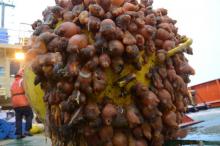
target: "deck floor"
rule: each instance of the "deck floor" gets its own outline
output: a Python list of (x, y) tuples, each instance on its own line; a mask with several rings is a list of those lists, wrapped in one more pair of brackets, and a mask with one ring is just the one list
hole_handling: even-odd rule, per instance
[(39, 135), (35, 135), (30, 137), (26, 137), (20, 140), (4, 140), (0, 141), (0, 146), (51, 146), (51, 142), (49, 138), (47, 138), (43, 135), (41, 134), (37, 134)]
[[(188, 127), (189, 133), (188, 132), (188, 136), (181, 140), (184, 144), (181, 144), (185, 146), (187, 142), (196, 141), (206, 141), (206, 143), (210, 143), (211, 142), (213, 144), (209, 144), (207, 145), (218, 146), (220, 145), (220, 108), (216, 109), (211, 109), (194, 113), (188, 115), (196, 120), (204, 120), (204, 122)], [(46, 138), (43, 134), (39, 134), (31, 137), (27, 137), (21, 140), (6, 140), (0, 141), (0, 146), (51, 146), (51, 142), (49, 138)], [(173, 146), (173, 144), (172, 144), (168, 146)], [(187, 146), (189, 146), (188, 143)]]

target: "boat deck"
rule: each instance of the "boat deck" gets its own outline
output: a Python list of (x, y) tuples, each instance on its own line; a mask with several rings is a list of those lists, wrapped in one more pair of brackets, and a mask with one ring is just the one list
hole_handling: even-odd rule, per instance
[[(180, 139), (175, 141), (170, 141), (165, 144), (165, 146), (174, 146), (178, 144), (182, 145), (183, 146), (207, 146), (205, 145), (214, 146), (220, 146), (220, 108), (215, 108), (217, 109), (210, 109), (193, 113), (187, 115), (197, 121), (205, 121), (188, 127), (187, 128), (189, 131), (188, 135), (184, 139)], [(51, 146), (51, 142), (48, 138), (46, 139), (44, 135), (40, 134), (42, 135), (36, 135), (32, 137), (27, 137), (21, 140), (8, 140), (0, 141), (0, 146)]]

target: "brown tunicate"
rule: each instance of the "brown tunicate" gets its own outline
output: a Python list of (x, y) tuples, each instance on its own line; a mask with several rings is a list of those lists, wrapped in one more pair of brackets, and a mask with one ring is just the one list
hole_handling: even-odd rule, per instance
[(162, 81), (162, 79), (159, 74), (158, 74), (155, 70), (152, 74), (151, 80), (152, 78), (152, 84), (158, 89), (160, 89), (164, 87)]
[(160, 76), (162, 79), (166, 79), (167, 77), (167, 71), (165, 66), (161, 66), (158, 68), (158, 72)]
[(173, 82), (176, 78), (177, 75), (175, 69), (171, 68), (172, 69), (168, 69), (167, 72), (167, 76), (170, 82)]
[(128, 57), (133, 59), (138, 57), (139, 53), (139, 48), (135, 45), (130, 45), (126, 47), (125, 52), (127, 56)]
[(144, 27), (145, 23), (146, 22), (142, 19), (144, 18), (139, 18), (141, 17), (135, 19), (135, 23), (136, 23), (138, 27)]
[(159, 137), (161, 134), (161, 132), (163, 128), (163, 122), (161, 116), (158, 116), (154, 118), (150, 123), (152, 130), (154, 130), (153, 137), (151, 138)]
[(105, 124), (107, 125), (111, 125), (111, 123), (114, 117), (116, 116), (117, 112), (116, 107), (112, 104), (109, 103), (105, 105), (102, 111), (102, 117), (104, 121)]
[(71, 22), (74, 18), (72, 11), (68, 11), (64, 12), (63, 16), (63, 20), (66, 21)]
[(98, 31), (100, 27), (101, 20), (98, 18), (93, 16), (89, 16), (88, 21), (88, 25), (87, 23), (88, 29), (88, 30), (93, 31)]
[(54, 90), (49, 93), (49, 94), (47, 103), (51, 105), (59, 104), (60, 102), (59, 97), (58, 99)]
[(57, 37), (54, 33), (48, 32), (43, 32), (45, 33), (41, 33), (38, 38), (33, 36), (34, 37), (29, 38), (31, 39), (29, 43), (31, 44), (27, 44), (31, 46), (34, 45), (35, 42), (39, 40), (37, 39), (42, 40), (43, 40), (46, 45), (56, 37)]
[(139, 28), (139, 33), (146, 39), (148, 40), (154, 37), (156, 33), (156, 28), (150, 25), (144, 25), (144, 28), (143, 26), (140, 30)]
[(52, 32), (54, 31), (50, 28), (51, 27), (46, 24), (42, 24), (38, 26), (37, 26), (33, 33), (34, 36), (39, 36), (41, 33), (46, 32)]
[(123, 39), (123, 43), (126, 45), (132, 45), (136, 44), (136, 40), (134, 36), (128, 31), (127, 30), (124, 34)]
[(103, 68), (108, 68), (110, 66), (111, 62), (111, 60), (108, 54), (102, 53), (104, 54), (101, 54), (99, 58), (100, 66)]
[(113, 21), (110, 19), (105, 19), (101, 22), (100, 26), (100, 30), (99, 30), (104, 38), (109, 39), (113, 39), (115, 36), (116, 30), (116, 26), (114, 22), (115, 21)]
[(112, 19), (113, 17), (112, 13), (108, 11), (108, 12), (105, 13), (104, 18), (107, 19)]
[(114, 40), (110, 41), (108, 45), (109, 53), (110, 55), (115, 57), (116, 56), (122, 56), (122, 55), (124, 52), (124, 45), (120, 42), (122, 41), (117, 40)]
[(178, 69), (178, 67), (182, 65), (185, 61), (188, 61), (184, 59), (186, 58), (182, 57), (182, 55), (180, 52), (179, 54), (175, 54), (172, 58), (174, 67), (176, 68), (174, 69)]
[(163, 107), (167, 109), (171, 109), (173, 107), (172, 98), (169, 92), (165, 89), (160, 89), (158, 92), (158, 97), (160, 101), (160, 103)]
[(41, 55), (38, 56), (39, 60), (39, 65), (52, 65), (56, 63), (62, 63), (62, 57), (60, 53), (58, 52), (54, 53), (49, 53)]
[(167, 57), (167, 52), (166, 51), (161, 49), (162, 50), (158, 50), (156, 55), (158, 63), (159, 62), (160, 63), (164, 63)]
[(68, 48), (67, 46), (67, 51), (70, 52), (78, 53), (80, 49), (85, 48), (88, 44), (89, 42), (87, 41), (89, 41), (87, 36), (84, 34), (77, 34), (73, 36), (69, 39)]
[(123, 14), (124, 12), (122, 8), (123, 7), (113, 7), (111, 11), (112, 16), (116, 17)]
[(132, 61), (132, 64), (135, 69), (139, 71), (142, 69), (142, 64), (139, 57), (138, 57)]
[(128, 120), (127, 120), (125, 111), (123, 107), (118, 106), (116, 107), (117, 109), (117, 114), (113, 120), (112, 122), (112, 126), (116, 128), (124, 128), (128, 126)]
[(94, 134), (87, 137), (86, 138), (86, 143), (88, 143), (92, 146), (96, 146), (101, 145), (101, 142), (99, 138), (97, 133)]
[(97, 68), (93, 73), (93, 92), (96, 93), (102, 91), (106, 88), (107, 84), (107, 81), (105, 73), (100, 69)]
[(43, 73), (46, 78), (50, 78), (52, 76), (53, 66), (51, 65), (43, 65), (42, 68)]
[(126, 29), (129, 24), (130, 24), (131, 20), (131, 16), (126, 14), (121, 14), (123, 15), (119, 15), (116, 19), (116, 25), (123, 29)]
[(96, 50), (94, 46), (92, 45), (88, 45), (87, 47), (80, 49), (79, 54), (79, 55), (81, 58), (79, 59), (84, 60), (88, 60), (94, 57), (96, 52), (95, 53)]
[(67, 39), (63, 37), (58, 37), (58, 36), (54, 38), (47, 44), (47, 49), (52, 52), (64, 52), (66, 49), (68, 44), (68, 40)]
[(186, 136), (188, 132), (188, 130), (186, 129), (180, 129), (178, 130), (172, 134), (172, 138), (173, 136), (175, 140), (177, 138), (182, 138), (186, 137)]
[(133, 22), (131, 22), (128, 26), (128, 27), (129, 32), (133, 33), (131, 32), (137, 32), (138, 28), (137, 24)]
[(148, 106), (149, 108), (153, 108), (157, 106), (159, 103), (160, 102), (157, 96), (156, 97), (156, 93), (155, 95), (152, 91), (148, 91), (148, 94), (142, 97), (141, 101), (144, 106)]
[(105, 142), (110, 141), (113, 136), (113, 128), (110, 126), (105, 126), (101, 128), (99, 132), (99, 136), (102, 142)]
[(79, 16), (79, 19), (80, 23), (84, 25), (88, 23), (89, 19), (89, 12), (85, 10), (86, 11), (82, 11)]
[(77, 80), (74, 85), (75, 87), (75, 89), (79, 89), (88, 94), (91, 93), (92, 93), (92, 89), (90, 85), (92, 81), (92, 75), (91, 71), (90, 71), (86, 68), (82, 68), (81, 70), (80, 68), (79, 74)]
[(143, 137), (143, 133), (141, 127), (135, 127), (132, 131), (133, 134), (136, 139), (141, 139)]
[(102, 18), (103, 17), (105, 13), (103, 9), (100, 5), (96, 4), (90, 4), (89, 7), (89, 12), (94, 16), (99, 17), (97, 18)]
[(175, 46), (175, 42), (170, 40), (165, 40), (167, 41), (164, 41), (162, 48), (167, 51), (168, 51), (174, 48)]
[(63, 37), (69, 38), (76, 34), (80, 33), (80, 27), (78, 27), (75, 23), (69, 22), (63, 22), (55, 31), (56, 34)]
[(115, 36), (116, 38), (116, 39), (120, 40), (123, 39), (124, 33), (119, 27), (116, 27), (116, 32), (117, 32)]
[(84, 109), (84, 114), (85, 118), (89, 120), (93, 120), (97, 119), (97, 118), (100, 114), (101, 113), (97, 104), (92, 102), (88, 102), (90, 103), (87, 103)]
[(169, 16), (165, 15), (166, 16), (161, 16), (159, 22), (162, 23), (168, 23), (175, 24), (177, 21), (170, 18)]
[(193, 55), (193, 51), (191, 47), (187, 47), (186, 49), (186, 53), (190, 55)]
[(95, 37), (95, 41), (94, 45), (96, 49), (97, 54), (99, 54), (103, 53), (107, 50), (108, 46), (108, 44), (107, 40), (102, 37), (101, 33), (97, 33)]
[(174, 89), (172, 85), (168, 79), (164, 79), (163, 82), (164, 88), (171, 94), (172, 98), (173, 102), (174, 100)]
[(60, 106), (61, 111), (66, 112), (72, 112), (70, 111), (74, 110), (75, 107), (74, 106), (72, 102), (64, 101), (62, 101), (59, 106)]
[(110, 141), (109, 141), (105, 143), (104, 146), (113, 146), (112, 142)]
[(143, 36), (141, 34), (137, 34), (136, 36), (135, 34), (136, 41), (138, 46), (143, 46), (145, 44), (145, 40)]
[(43, 54), (47, 53), (47, 49), (45, 41), (44, 42), (41, 38), (37, 38), (34, 42), (34, 43), (31, 48), (32, 50), (36, 51), (37, 54)]
[(163, 28), (159, 28), (158, 30), (157, 28), (156, 38), (158, 39), (165, 40), (163, 41), (171, 39), (172, 37), (170, 33), (164, 29)]
[(161, 134), (157, 135), (159, 136), (154, 136), (152, 139), (151, 146), (163, 146), (164, 142), (164, 136)]
[(158, 49), (162, 49), (163, 43), (164, 41), (159, 39), (155, 39), (154, 41), (155, 45), (157, 48)]
[(134, 11), (127, 11), (123, 13), (129, 15), (132, 17), (132, 21), (136, 20), (134, 19), (140, 17), (138, 12)]
[(184, 114), (180, 112), (177, 111), (176, 114), (176, 119), (178, 120), (176, 120), (178, 124), (181, 124), (183, 121), (183, 116)]
[(157, 22), (156, 18), (154, 14), (150, 14), (146, 16), (144, 20), (145, 20), (146, 25), (152, 25), (153, 26), (157, 24)]
[(186, 96), (188, 96), (189, 93), (188, 92), (187, 85), (182, 78), (178, 75), (176, 75), (174, 81), (173, 82), (173, 86), (175, 90), (179, 91)]
[(97, 68), (99, 64), (99, 58), (96, 56), (93, 57), (93, 58), (88, 61), (85, 65), (85, 67), (89, 69), (89, 70), (93, 70)]
[(81, 12), (85, 9), (84, 5), (80, 4), (78, 4), (74, 6), (72, 10), (72, 11), (74, 18), (77, 18)]
[(168, 23), (161, 23), (157, 26), (160, 28), (163, 28), (164, 29), (170, 33), (173, 31), (172, 28), (172, 24)]
[(67, 70), (70, 75), (74, 76), (74, 77), (78, 75), (79, 69), (80, 68), (79, 64), (80, 64), (77, 56), (76, 55), (72, 55), (68, 57), (68, 61), (66, 67), (67, 65)]
[(82, 92), (81, 92), (78, 90), (74, 90), (70, 96), (69, 96), (68, 100), (76, 103), (82, 105), (86, 104), (86, 95)]
[(143, 133), (144, 137), (149, 140), (151, 140), (152, 136), (151, 132), (152, 132), (150, 124), (146, 122), (144, 122), (141, 126)]
[(70, 95), (72, 93), (74, 85), (73, 87), (73, 84), (70, 82), (65, 81), (61, 81), (57, 83), (57, 88), (68, 95)]
[(122, 7), (124, 11), (124, 12), (129, 11), (136, 11), (138, 8), (138, 6), (128, 2), (125, 2), (123, 6)]
[(136, 125), (141, 124), (142, 121), (140, 120), (142, 120), (140, 116), (140, 114), (138, 110), (134, 105), (129, 105), (131, 106), (127, 106), (126, 109), (126, 116), (128, 120), (130, 127), (134, 127)]
[(148, 146), (148, 145), (145, 139), (139, 139), (135, 141), (135, 146)]
[(153, 0), (141, 0), (140, 3), (141, 4), (145, 7), (147, 7), (152, 6), (153, 2)]
[(147, 95), (149, 91), (148, 87), (145, 85), (139, 82), (137, 82), (136, 85), (131, 88), (131, 91), (134, 96), (141, 97), (141, 98)]
[(195, 73), (194, 69), (187, 63), (189, 62), (185, 62), (181, 64), (177, 71), (179, 72), (177, 73), (189, 74), (190, 75), (194, 75)]
[(156, 10), (156, 13), (158, 13), (158, 15), (167, 15), (167, 9), (163, 8), (160, 8)]
[(111, 0), (112, 5), (118, 6), (118, 7), (122, 5), (123, 4), (125, 0)]
[(111, 66), (113, 70), (113, 72), (117, 73), (121, 73), (124, 68), (124, 62), (122, 58), (120, 57), (115, 57), (111, 59)]
[(34, 30), (41, 25), (42, 25), (42, 21), (40, 20), (36, 20), (35, 22), (31, 24), (32, 29)]
[(63, 121), (64, 124), (68, 124), (70, 122), (71, 116), (68, 112), (64, 112), (64, 116)]
[(111, 0), (96, 0), (97, 3), (107, 12), (111, 6)]
[(174, 96), (176, 97), (175, 101), (174, 105), (175, 104), (177, 111), (181, 112), (185, 112), (186, 110), (186, 109), (183, 102), (183, 97), (180, 93), (179, 95)]
[(173, 128), (177, 128), (178, 126), (177, 122), (176, 121), (176, 116), (175, 112), (171, 111), (170, 111), (167, 113), (163, 114), (163, 122), (167, 125)]
[(91, 4), (95, 4), (96, 1), (94, 0), (83, 0), (85, 5), (86, 6), (90, 6)]
[(53, 13), (53, 17), (56, 19), (60, 19), (62, 16), (62, 14), (63, 8), (59, 6), (53, 6), (51, 7), (50, 8), (51, 12)]
[(127, 146), (128, 145), (128, 141), (127, 137), (124, 133), (120, 132), (116, 132), (115, 134), (114, 132), (114, 135), (112, 139), (112, 142), (114, 146)]
[(153, 107), (150, 107), (146, 106), (148, 107), (144, 107), (143, 106), (142, 111), (144, 118), (149, 119), (147, 120), (151, 120), (157, 117), (162, 115), (162, 114), (158, 109), (157, 107), (151, 108)]

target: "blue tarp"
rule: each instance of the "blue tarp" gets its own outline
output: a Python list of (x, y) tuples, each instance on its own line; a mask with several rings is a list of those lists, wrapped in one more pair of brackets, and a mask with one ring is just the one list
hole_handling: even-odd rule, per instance
[[(0, 119), (0, 140), (7, 139), (15, 139), (16, 137), (15, 132), (16, 128), (15, 127), (15, 123), (13, 122), (8, 122), (2, 119)], [(22, 126), (23, 132), (25, 128), (25, 123), (23, 123)]]

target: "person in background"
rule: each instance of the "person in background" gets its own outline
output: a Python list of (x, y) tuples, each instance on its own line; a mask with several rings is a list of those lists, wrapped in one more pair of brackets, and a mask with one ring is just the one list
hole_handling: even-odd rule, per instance
[[(25, 97), (25, 93), (23, 85), (23, 69), (20, 69), (16, 75), (15, 74), (15, 78), (11, 86), (11, 92), (12, 100), (11, 98), (12, 104), (12, 105), (15, 111), (16, 129), (16, 135), (17, 139), (20, 139), (25, 137), (26, 136), (32, 136), (30, 132), (29, 132), (32, 127), (33, 112), (28, 102), (28, 100), (26, 96)], [(25, 132), (22, 135), (22, 120), (24, 116), (26, 120)]]

